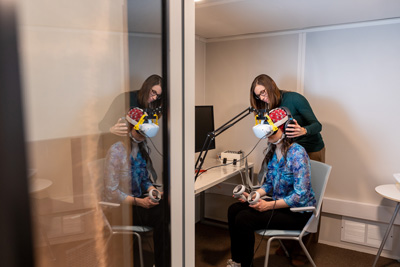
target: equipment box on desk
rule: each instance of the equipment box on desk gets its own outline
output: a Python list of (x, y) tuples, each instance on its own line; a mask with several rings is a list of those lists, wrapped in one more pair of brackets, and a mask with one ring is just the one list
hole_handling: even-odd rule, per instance
[(232, 151), (228, 150), (221, 153), (221, 161), (226, 164), (233, 163), (234, 166), (235, 165), (241, 166), (243, 163), (243, 152), (241, 151)]

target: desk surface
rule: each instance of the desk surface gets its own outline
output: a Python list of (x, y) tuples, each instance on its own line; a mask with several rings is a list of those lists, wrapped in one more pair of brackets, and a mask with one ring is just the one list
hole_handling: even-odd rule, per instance
[(384, 185), (376, 186), (375, 191), (383, 197), (397, 202), (400, 202), (400, 191), (396, 185), (397, 184), (388, 184)]
[[(230, 165), (218, 167), (208, 170), (200, 175), (195, 182), (195, 195), (210, 188), (213, 186), (218, 184), (240, 173), (238, 172), (245, 169), (244, 163), (242, 166), (238, 166)], [(206, 159), (203, 169), (206, 169), (210, 167), (219, 165), (223, 164), (219, 160), (215, 159)], [(254, 163), (249, 162), (248, 165), (249, 169), (254, 168)]]

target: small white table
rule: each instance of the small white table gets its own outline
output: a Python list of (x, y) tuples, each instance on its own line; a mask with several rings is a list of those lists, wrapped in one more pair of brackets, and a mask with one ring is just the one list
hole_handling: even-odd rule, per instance
[(400, 207), (400, 191), (395, 184), (388, 184), (384, 185), (376, 186), (375, 191), (383, 197), (391, 200), (397, 202), (397, 204), (394, 212), (390, 221), (387, 229), (377, 254), (375, 258), (375, 260), (373, 264), (373, 267), (375, 267), (382, 251), (389, 234), (395, 219)]

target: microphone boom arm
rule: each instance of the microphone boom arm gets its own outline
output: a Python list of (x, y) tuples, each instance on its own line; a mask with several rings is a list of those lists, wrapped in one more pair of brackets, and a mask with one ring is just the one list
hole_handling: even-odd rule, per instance
[[(195, 181), (199, 175), (202, 166), (204, 162), (210, 146), (213, 140), (219, 135), (231, 127), (244, 118), (248, 116), (251, 112), (255, 111), (255, 109), (251, 107), (248, 107), (224, 124), (217, 129), (212, 132), (208, 133), (202, 148), (196, 161), (195, 168), (195, 174), (196, 172)], [(204, 152), (204, 156), (202, 159), (203, 151)]]

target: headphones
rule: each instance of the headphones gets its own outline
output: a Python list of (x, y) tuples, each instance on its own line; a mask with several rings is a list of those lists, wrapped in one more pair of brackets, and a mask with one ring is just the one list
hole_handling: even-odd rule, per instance
[(283, 133), (286, 134), (286, 130), (287, 126), (291, 124), (295, 124), (293, 120), (293, 118), (290, 111), (287, 107), (279, 107), (282, 109), (286, 112), (288, 119), (284, 124), (283, 129)]

